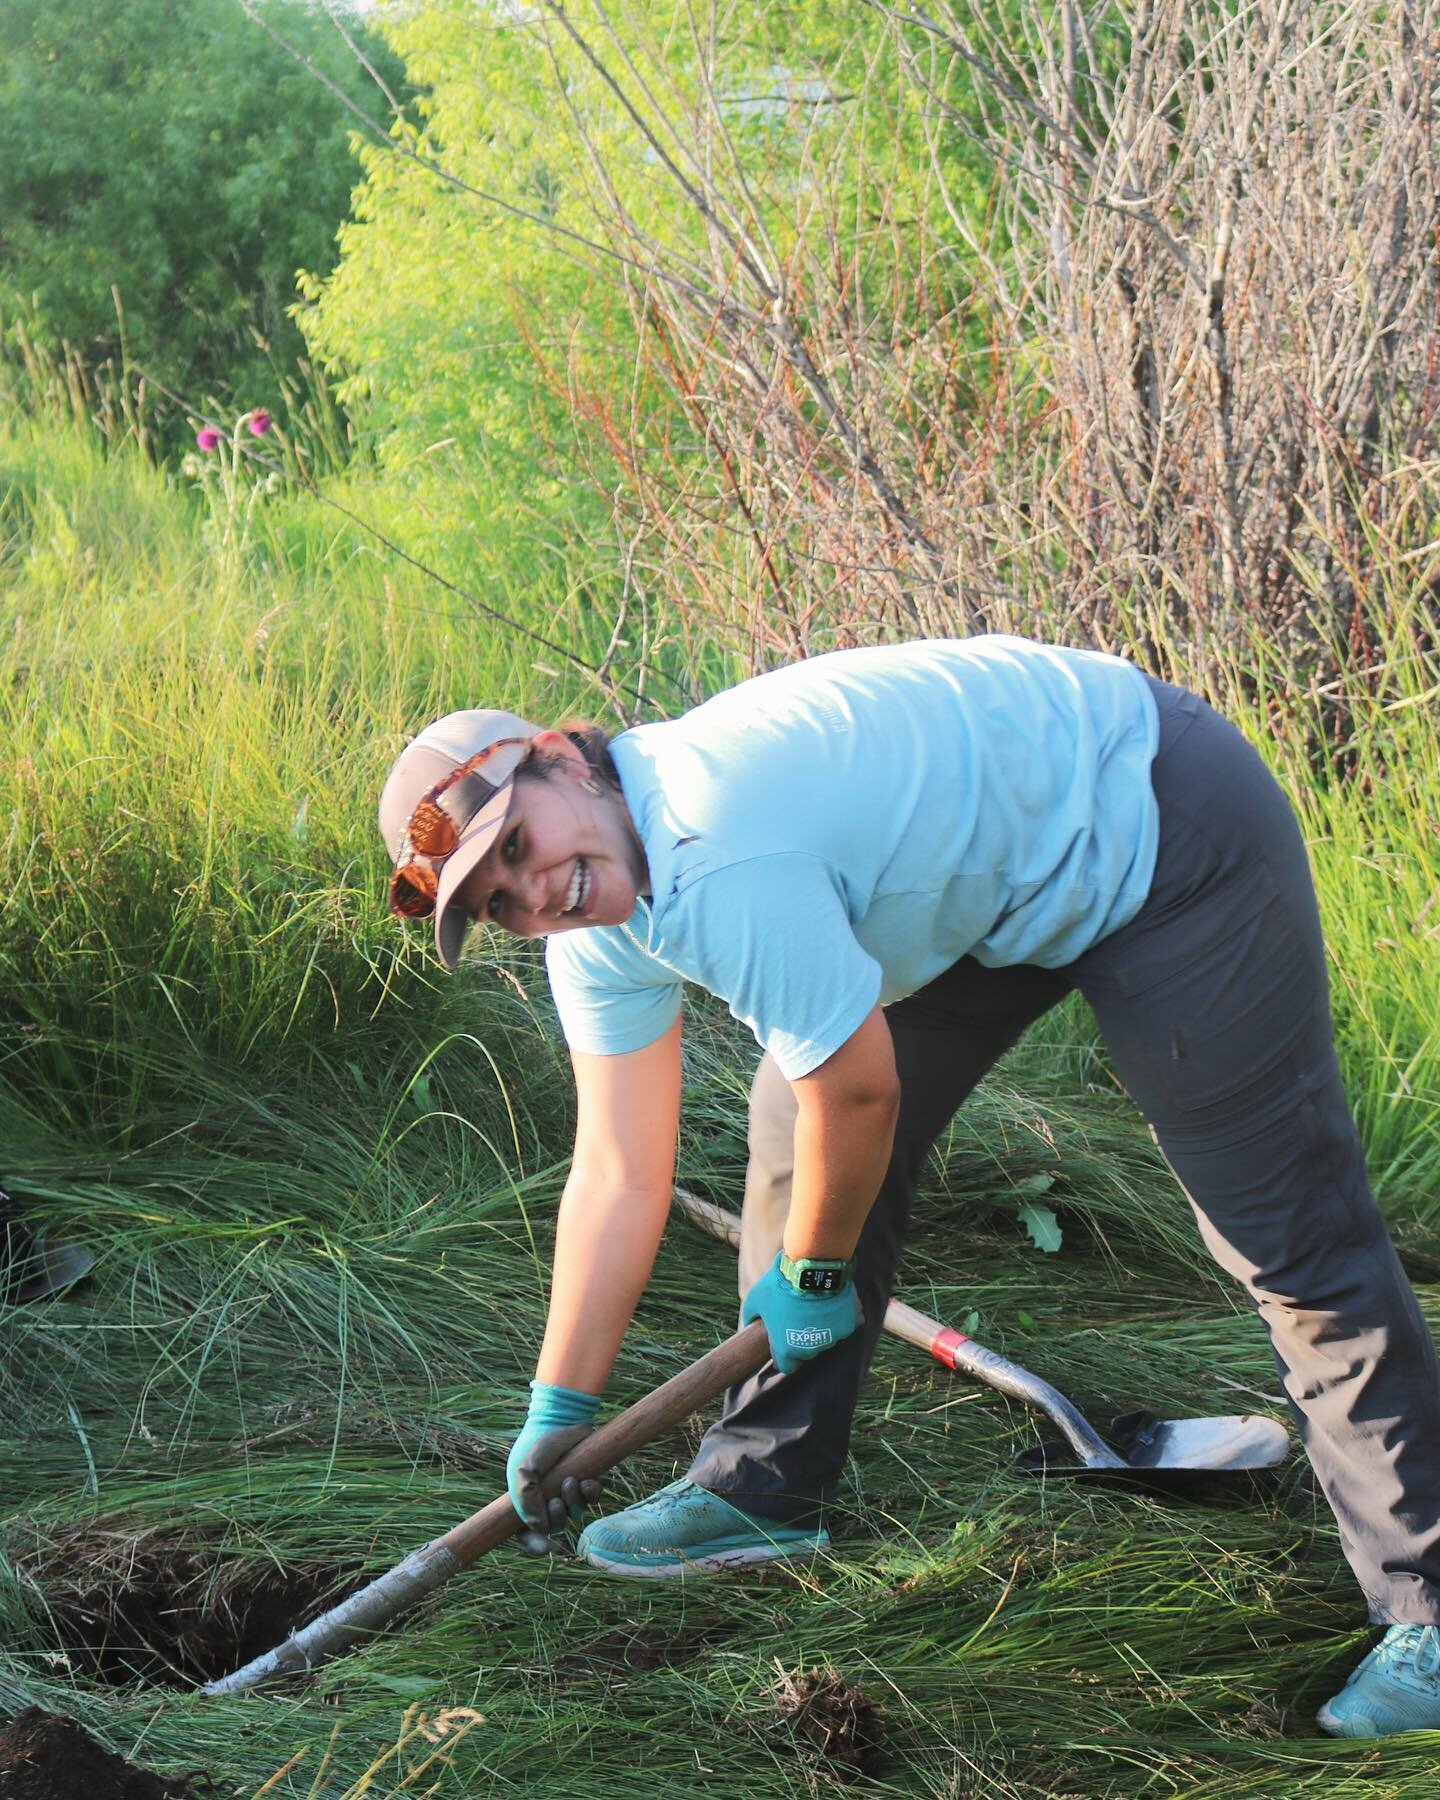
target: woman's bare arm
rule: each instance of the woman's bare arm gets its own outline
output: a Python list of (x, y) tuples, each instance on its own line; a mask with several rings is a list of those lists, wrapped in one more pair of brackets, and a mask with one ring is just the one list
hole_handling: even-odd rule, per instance
[(844, 1044), (818, 1068), (791, 1084), (798, 1103), (792, 1199), (784, 1236), (784, 1248), (791, 1257), (849, 1259), (883, 1180), (890, 1158), (900, 1094), (889, 1027), (878, 1005)]
[(670, 1206), (680, 1105), (680, 1025), (678, 1021), (658, 1041), (638, 1051), (610, 1057), (572, 1053), (577, 1092), (577, 1124), (574, 1156), (560, 1205), (547, 1327), (537, 1367), (538, 1380), (596, 1394), (602, 1391), (635, 1307), (649, 1276)]

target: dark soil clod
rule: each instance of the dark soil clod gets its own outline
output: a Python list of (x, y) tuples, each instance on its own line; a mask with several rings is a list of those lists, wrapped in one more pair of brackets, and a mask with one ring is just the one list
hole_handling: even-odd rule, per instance
[(200, 1800), (190, 1778), (161, 1776), (131, 1765), (96, 1742), (78, 1723), (32, 1706), (21, 1712), (0, 1733), (0, 1800)]
[(801, 1671), (782, 1671), (776, 1687), (777, 1725), (800, 1746), (807, 1747), (836, 1774), (853, 1779), (878, 1773), (887, 1758), (884, 1714), (856, 1687), (844, 1680), (832, 1667)]
[(42, 1596), (50, 1627), (76, 1673), (111, 1684), (138, 1682), (188, 1687), (218, 1678), (278, 1645), (338, 1590), (343, 1572), (330, 1565), (288, 1569), (248, 1560), (221, 1560), (215, 1548), (175, 1534), (106, 1532), (90, 1527), (47, 1545), (42, 1557), (22, 1559), (26, 1575)]

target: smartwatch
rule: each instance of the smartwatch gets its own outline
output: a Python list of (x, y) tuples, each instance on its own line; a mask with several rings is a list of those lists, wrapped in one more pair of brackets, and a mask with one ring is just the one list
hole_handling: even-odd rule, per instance
[(851, 1280), (852, 1266), (851, 1261), (805, 1258), (792, 1258), (782, 1250), (779, 1259), (780, 1274), (799, 1292), (817, 1294), (840, 1293)]

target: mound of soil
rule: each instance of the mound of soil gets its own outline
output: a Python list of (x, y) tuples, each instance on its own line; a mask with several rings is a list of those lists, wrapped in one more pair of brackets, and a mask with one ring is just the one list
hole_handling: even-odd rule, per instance
[(95, 1742), (79, 1724), (34, 1707), (22, 1711), (0, 1734), (0, 1800), (199, 1800), (188, 1780), (163, 1777), (133, 1766)]
[(844, 1680), (832, 1667), (782, 1673), (776, 1689), (777, 1723), (795, 1742), (842, 1779), (856, 1779), (877, 1774), (886, 1760), (884, 1716), (860, 1689)]

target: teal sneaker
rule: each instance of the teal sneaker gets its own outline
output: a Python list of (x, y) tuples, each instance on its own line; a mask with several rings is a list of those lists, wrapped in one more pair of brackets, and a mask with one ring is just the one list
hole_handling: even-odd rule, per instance
[(580, 1535), (576, 1550), (593, 1566), (609, 1574), (647, 1578), (669, 1578), (782, 1559), (802, 1557), (829, 1545), (829, 1533), (822, 1528), (797, 1526), (750, 1516), (716, 1495), (683, 1478), (622, 1512), (592, 1521)]
[(1323, 1730), (1334, 1735), (1356, 1738), (1378, 1737), (1419, 1730), (1440, 1730), (1440, 1626), (1395, 1625), (1353, 1672), (1342, 1691), (1322, 1707), (1316, 1719)]

